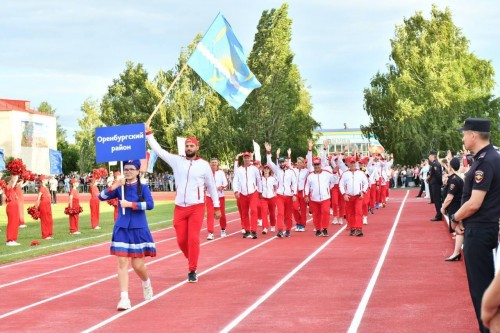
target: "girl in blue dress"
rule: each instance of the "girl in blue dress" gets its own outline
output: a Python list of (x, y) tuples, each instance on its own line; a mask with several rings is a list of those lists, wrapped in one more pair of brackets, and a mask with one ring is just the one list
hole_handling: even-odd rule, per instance
[[(140, 183), (139, 173), (140, 165), (140, 160), (123, 161), (124, 176), (119, 176), (113, 185), (100, 193), (99, 198), (102, 201), (118, 198), (118, 217), (115, 224), (113, 232), (110, 253), (118, 257), (118, 277), (121, 295), (117, 310), (124, 310), (132, 308), (128, 293), (129, 278), (128, 273), (129, 262), (131, 262), (133, 269), (142, 281), (144, 300), (152, 299), (153, 291), (146, 267), (144, 263), (144, 257), (148, 256), (152, 257), (156, 256), (156, 247), (147, 223), (146, 214), (145, 210), (151, 210), (154, 206), (154, 202), (148, 186)], [(123, 199), (121, 186), (124, 185), (125, 195)]]

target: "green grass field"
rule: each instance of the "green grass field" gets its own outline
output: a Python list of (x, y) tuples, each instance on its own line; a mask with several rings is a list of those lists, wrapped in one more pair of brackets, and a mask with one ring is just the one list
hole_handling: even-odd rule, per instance
[[(41, 235), (40, 220), (33, 220), (26, 210), (29, 206), (25, 204), (25, 222), (28, 227), (19, 229), (18, 241), (22, 245), (10, 247), (5, 245), (6, 239), (6, 230), (7, 218), (5, 205), (0, 207), (0, 264), (6, 263), (77, 248), (94, 244), (110, 241), (112, 231), (114, 226), (113, 219), (113, 207), (103, 202), (100, 206), (100, 225), (102, 229), (98, 230), (92, 230), (90, 222), (90, 210), (88, 204), (83, 203), (82, 206), (84, 210), (80, 215), (79, 226), (80, 235), (71, 235), (69, 232), (69, 220), (68, 216), (64, 214), (64, 209), (67, 205), (62, 203), (52, 206), (52, 210), (54, 221), (53, 236), (53, 240), (42, 240)], [(147, 215), (149, 226), (152, 231), (168, 227), (172, 225), (173, 208), (173, 202), (157, 201), (153, 210), (147, 211)], [(226, 212), (231, 212), (236, 210), (235, 201), (226, 199)], [(30, 245), (33, 240), (38, 240), (41, 245), (33, 246)]]

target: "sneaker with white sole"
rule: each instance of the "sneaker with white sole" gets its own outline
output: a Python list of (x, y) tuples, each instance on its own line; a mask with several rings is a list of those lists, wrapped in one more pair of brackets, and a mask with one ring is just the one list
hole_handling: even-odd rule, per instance
[(338, 224), (341, 225), (343, 225), (343, 219), (341, 218), (338, 219)]
[(267, 228), (265, 228), (262, 230), (262, 234), (267, 234), (268, 231)]
[(144, 298), (146, 301), (150, 300), (153, 296), (153, 289), (151, 285), (147, 287), (143, 287), (143, 294)]
[(271, 232), (275, 232), (275, 226), (271, 226), (270, 229)]
[(242, 234), (245, 234), (247, 232), (245, 231), (247, 230), (243, 229), (241, 230)]
[(101, 229), (101, 227), (100, 226), (96, 226), (96, 227), (92, 229), (97, 230)]
[(258, 219), (258, 226), (262, 226), (262, 219)]
[(25, 224), (23, 224), (18, 227), (20, 228), (25, 228), (28, 226)]
[(332, 223), (333, 224), (335, 225), (339, 223), (338, 218), (336, 217), (334, 217)]
[(51, 240), (54, 239), (50, 236), (43, 239), (47, 240)]
[(131, 304), (130, 299), (126, 298), (121, 298), (117, 306), (117, 310), (120, 311), (127, 310), (131, 308)]
[(21, 244), (15, 241), (10, 241), (5, 244), (8, 246), (17, 246), (21, 245)]
[(214, 240), (214, 236), (213, 233), (208, 233), (207, 238), (207, 240)]
[(221, 230), (221, 238), (223, 238), (227, 236), (226, 232), (223, 228), (223, 230)]
[(368, 224), (368, 221), (367, 216), (363, 216), (363, 224), (366, 225)]
[(73, 232), (70, 234), (75, 235), (79, 235), (82, 233), (78, 231), (74, 231), (76, 232)]

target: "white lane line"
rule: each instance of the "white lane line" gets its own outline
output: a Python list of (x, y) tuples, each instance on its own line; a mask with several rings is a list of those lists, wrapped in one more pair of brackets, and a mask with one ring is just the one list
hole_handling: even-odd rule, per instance
[[(152, 297), (150, 301), (143, 301), (134, 306), (130, 310), (123, 311), (81, 332), (84, 333), (91, 332), (106, 325), (113, 321), (138, 309), (152, 301), (159, 298), (172, 291), (187, 283), (187, 280), (184, 280)], [(268, 243), (277, 238), (275, 236), (248, 249), (220, 263), (213, 266), (197, 275), (201, 276), (210, 272), (240, 257)]]
[[(65, 251), (60, 253), (50, 255), (46, 255), (36, 258), (28, 260), (13, 263), (0, 266), (0, 270), (6, 268), (24, 264), (41, 260), (43, 260), (71, 253), (88, 249), (105, 245), (110, 243), (110, 241), (106, 241), (98, 244), (91, 245), (76, 249), (72, 250)], [(43, 247), (37, 247), (37, 249), (30, 249), (22, 251), (1, 255), (0, 257), (10, 256), (20, 254), (31, 252), (42, 249), (79, 242), (85, 240), (93, 239), (105, 236), (110, 236), (112, 233), (106, 233), (104, 234), (100, 234), (96, 236), (84, 238), (78, 238), (77, 240), (61, 243), (59, 243)], [(155, 225), (160, 223), (171, 222), (173, 220), (163, 220), (156, 222), (150, 223), (150, 225)], [(172, 226), (154, 231), (151, 233), (157, 233), (163, 231), (174, 228)], [(232, 214), (238, 212), (236, 211), (230, 212), (226, 215)]]
[(346, 226), (345, 225), (339, 230), (324, 243), (303, 261), (284, 277), (253, 304), (221, 330), (220, 332), (223, 333), (229, 332), (261, 304), (266, 300), (301, 269), (335, 239), (339, 235), (345, 230)]
[[(22, 279), (16, 280), (6, 284), (0, 285), (0, 289), (6, 287), (10, 286), (24, 282), (34, 279), (52, 274), (76, 267), (85, 265), (93, 262), (111, 257), (114, 257), (111, 255), (106, 255), (101, 257), (100, 257), (68, 266), (63, 267), (35, 275)], [(160, 241), (156, 241), (155, 244), (161, 243), (176, 239), (175, 236)], [(239, 221), (239, 219), (235, 219), (227, 221), (228, 224), (235, 221)], [(205, 228), (201, 230), (205, 230)]]
[[(69, 295), (76, 292), (87, 288), (97, 284), (117, 277), (117, 273), (112, 275), (93, 282), (71, 290), (62, 293), (46, 299), (39, 301), (17, 309), (0, 315), (0, 319), (2, 319), (21, 312), (56, 299)], [(182, 253), (180, 250), (176, 252), (164, 257), (145, 263), (147, 265), (154, 264), (172, 257)], [(222, 238), (217, 239), (213, 240), (200, 244), (201, 247), (207, 244), (211, 244), (221, 240)], [(241, 235), (241, 231), (237, 231), (228, 235), (228, 236)], [(129, 273), (133, 271), (132, 268), (128, 270)]]
[(404, 197), (392, 228), (390, 232), (376, 267), (372, 276), (354, 316), (348, 331), (348, 333), (356, 333), (358, 329), (370, 298), (384, 262), (391, 244), (396, 229), (399, 222), (400, 217), (402, 213), (404, 205), (409, 194), (408, 190), (405, 197)]

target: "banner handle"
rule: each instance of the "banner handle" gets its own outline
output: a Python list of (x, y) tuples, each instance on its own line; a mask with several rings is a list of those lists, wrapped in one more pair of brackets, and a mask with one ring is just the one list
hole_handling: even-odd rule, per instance
[[(122, 200), (125, 200), (125, 196), (124, 185), (121, 185), (122, 195)], [(120, 166), (121, 174), (124, 178), (123, 165), (123, 161), (120, 161)], [(125, 209), (126, 208), (122, 207), (122, 215), (125, 215)]]
[(161, 99), (156, 106), (154, 110), (148, 119), (146, 123), (147, 124), (149, 125), (150, 124), (152, 119), (159, 109), (159, 108), (161, 105), (163, 103), (175, 84), (177, 82), (181, 75), (187, 67), (187, 62), (186, 62), (179, 73), (177, 75)]

